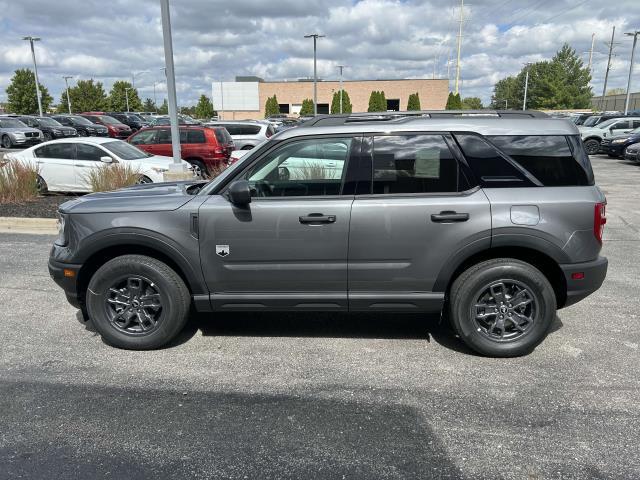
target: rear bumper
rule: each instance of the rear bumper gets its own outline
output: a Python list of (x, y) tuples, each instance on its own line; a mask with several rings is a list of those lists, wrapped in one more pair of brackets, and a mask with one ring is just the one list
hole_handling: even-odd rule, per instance
[[(79, 298), (77, 281), (78, 275), (81, 265), (64, 263), (58, 262), (52, 259), (49, 259), (48, 266), (49, 273), (54, 282), (61, 287), (64, 291), (67, 299), (70, 304), (77, 308), (81, 308), (81, 302)], [(76, 274), (71, 277), (64, 276), (64, 270), (71, 270)]]
[[(565, 303), (559, 307), (562, 308), (575, 304), (588, 296), (598, 290), (604, 281), (607, 272), (608, 264), (607, 258), (603, 257), (598, 257), (598, 259), (590, 262), (560, 265), (565, 277), (567, 288), (567, 295)], [(582, 279), (574, 279), (572, 276), (580, 273), (584, 274)]]

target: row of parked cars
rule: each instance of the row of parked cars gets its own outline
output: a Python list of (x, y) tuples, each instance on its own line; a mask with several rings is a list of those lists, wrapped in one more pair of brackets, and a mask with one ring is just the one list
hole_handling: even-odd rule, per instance
[(618, 112), (606, 112), (599, 114), (585, 114), (577, 115), (572, 118), (579, 130), (587, 153), (592, 154), (602, 153), (614, 157), (622, 157), (639, 162), (638, 153), (640, 149), (640, 115), (625, 115)]

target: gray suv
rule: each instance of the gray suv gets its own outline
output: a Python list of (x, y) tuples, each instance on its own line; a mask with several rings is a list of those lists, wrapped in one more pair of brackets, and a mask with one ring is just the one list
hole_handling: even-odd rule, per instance
[(229, 133), (237, 150), (250, 150), (268, 138), (275, 134), (275, 129), (270, 123), (257, 121), (217, 121), (205, 123), (206, 126), (213, 126), (224, 127)]
[(152, 349), (166, 344), (182, 330), (191, 308), (200, 312), (267, 311), (442, 312), (468, 347), (487, 356), (514, 356), (528, 353), (545, 338), (558, 309), (571, 305), (596, 291), (606, 277), (607, 259), (600, 256), (606, 199), (597, 186), (577, 128), (572, 123), (535, 112), (482, 112), (421, 112), (412, 115), (384, 114), (317, 116), (302, 126), (272, 136), (210, 182), (191, 182), (142, 185), (114, 192), (91, 194), (60, 206), (60, 233), (50, 253), (49, 273), (109, 344), (128, 349)]

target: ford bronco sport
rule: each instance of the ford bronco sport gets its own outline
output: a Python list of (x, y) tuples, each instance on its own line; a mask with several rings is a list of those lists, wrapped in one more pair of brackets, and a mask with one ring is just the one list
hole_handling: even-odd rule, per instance
[(545, 338), (557, 310), (581, 300), (598, 289), (606, 276), (607, 260), (600, 256), (606, 199), (597, 186), (579, 132), (572, 123), (537, 112), (436, 112), (397, 114), (362, 114), (319, 116), (267, 139), (212, 181), (141, 185), (113, 192), (92, 194), (63, 204), (59, 209), (60, 231), (49, 260), (50, 274), (109, 344), (128, 349), (152, 349), (166, 344), (183, 329), (191, 307), (200, 312), (255, 311), (398, 311), (441, 312), (471, 349), (490, 356), (513, 356), (528, 353)]

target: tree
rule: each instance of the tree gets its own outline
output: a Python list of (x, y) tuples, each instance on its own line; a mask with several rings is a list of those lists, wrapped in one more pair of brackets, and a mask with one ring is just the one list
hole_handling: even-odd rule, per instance
[(196, 115), (196, 106), (183, 106), (178, 108), (179, 112), (179, 113), (183, 115), (187, 115), (193, 117)]
[[(34, 73), (29, 69), (17, 69), (14, 73), (9, 85), (6, 89), (7, 97), (7, 107), (8, 111), (18, 114), (32, 114), (38, 112), (38, 104), (36, 92), (35, 77)], [(47, 111), (53, 100), (48, 91), (40, 82), (39, 84), (43, 114)]]
[(421, 110), (421, 108), (419, 96), (417, 92), (416, 93), (410, 94), (408, 99), (407, 110), (408, 111), (414, 111)]
[[(352, 105), (348, 93), (344, 90), (342, 90), (342, 113), (352, 113)], [(334, 92), (334, 93), (331, 105), (331, 109), (330, 114), (340, 114), (340, 91)]]
[(459, 110), (463, 109), (462, 101), (459, 93), (455, 94), (452, 92), (450, 92), (447, 101), (445, 108), (447, 110)]
[(372, 91), (370, 96), (369, 103), (368, 112), (387, 112), (387, 104), (385, 96), (384, 91)]
[(484, 108), (481, 99), (477, 97), (465, 97), (462, 101), (462, 108), (468, 110), (480, 110)]
[(272, 96), (274, 97), (268, 97), (265, 103), (265, 118), (267, 118), (273, 115), (278, 115), (280, 112), (280, 110), (278, 102), (276, 95)]
[(211, 101), (206, 95), (202, 94), (199, 99), (198, 103), (195, 108), (195, 117), (201, 119), (206, 119), (208, 120), (212, 118), (214, 114), (214, 107)]
[(142, 103), (138, 95), (137, 89), (133, 88), (131, 82), (119, 80), (114, 82), (110, 91), (108, 101), (111, 110), (116, 111), (127, 111), (127, 96), (128, 98), (128, 103), (129, 111), (140, 111), (142, 108)]
[[(107, 97), (101, 82), (96, 82), (93, 79), (89, 80), (79, 80), (75, 86), (69, 88), (69, 93), (71, 100), (72, 112), (100, 111), (108, 109), (108, 104)], [(62, 93), (60, 102), (58, 106), (58, 112), (62, 113), (67, 112), (67, 93), (65, 89)]]
[(625, 88), (614, 88), (612, 89), (607, 90), (605, 95), (608, 96), (619, 95), (627, 93)]
[(157, 109), (157, 107), (151, 98), (146, 98), (143, 103), (143, 111), (150, 112), (155, 112)]
[(163, 101), (163, 102), (159, 108), (158, 106), (157, 112), (158, 114), (163, 115), (167, 115), (168, 113), (168, 105), (166, 97)]
[(313, 115), (314, 113), (314, 107), (313, 100), (308, 98), (303, 100), (299, 114), (299, 116), (304, 116)]

